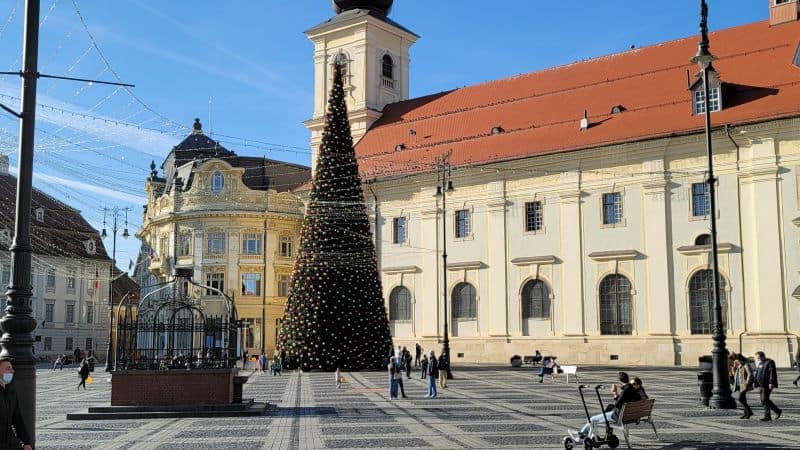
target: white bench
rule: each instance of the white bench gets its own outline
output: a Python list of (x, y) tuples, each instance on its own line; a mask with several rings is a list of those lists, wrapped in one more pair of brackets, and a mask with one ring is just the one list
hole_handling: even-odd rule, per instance
[(570, 376), (574, 377), (576, 384), (579, 380), (577, 374), (578, 367), (574, 365), (565, 365), (557, 367), (561, 369), (561, 373), (557, 373), (558, 371), (556, 368), (550, 376), (551, 380), (555, 382), (557, 377), (563, 376), (568, 384), (570, 380)]

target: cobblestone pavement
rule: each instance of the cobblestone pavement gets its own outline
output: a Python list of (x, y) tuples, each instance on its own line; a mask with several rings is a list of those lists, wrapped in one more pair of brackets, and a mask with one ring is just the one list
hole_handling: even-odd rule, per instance
[[(546, 382), (540, 385), (532, 368), (456, 366), (455, 377), (436, 399), (425, 399), (425, 386), (418, 374), (404, 384), (409, 399), (389, 401), (386, 374), (375, 372), (345, 374), (349, 382), (336, 390), (332, 373), (286, 374), (282, 377), (253, 373), (245, 387), (245, 396), (273, 404), (266, 416), (253, 418), (130, 420), (113, 421), (65, 421), (65, 414), (110, 402), (109, 374), (94, 372), (95, 381), (86, 392), (76, 390), (78, 376), (74, 367), (60, 371), (40, 370), (38, 374), (37, 435), (38, 449), (282, 449), (305, 448), (560, 448), (566, 428), (576, 428), (586, 421), (575, 384)], [(631, 368), (630, 374), (641, 377), (650, 396), (656, 399), (654, 417), (662, 441), (656, 441), (649, 426), (634, 427), (631, 436), (633, 448), (707, 449), (716, 448), (797, 448), (800, 429), (800, 390), (790, 383), (796, 373), (783, 370), (780, 375), (780, 387), (772, 397), (785, 412), (779, 421), (739, 420), (740, 411), (714, 411), (698, 405), (695, 371), (676, 369)], [(581, 381), (588, 384), (613, 381), (618, 369), (580, 369)], [(596, 397), (590, 404), (591, 414), (599, 413)], [(751, 405), (758, 405), (757, 393), (749, 395)]]

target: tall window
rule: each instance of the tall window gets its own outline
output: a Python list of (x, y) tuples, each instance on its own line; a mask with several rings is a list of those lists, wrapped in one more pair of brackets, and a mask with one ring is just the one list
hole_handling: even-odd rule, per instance
[(394, 79), (393, 69), (394, 71), (394, 65), (393, 60), (389, 54), (383, 56), (382, 61), (382, 71), (383, 77), (390, 79)]
[(65, 314), (65, 322), (68, 323), (74, 323), (75, 316), (74, 311), (75, 313), (75, 308), (74, 304), (68, 304), (66, 305)]
[(207, 245), (209, 254), (214, 254), (218, 255), (224, 253), (225, 249), (225, 232), (213, 232), (208, 235), (208, 240)]
[(216, 193), (220, 193), (223, 189), (224, 185), (224, 176), (220, 171), (216, 171), (212, 176), (211, 184), (211, 188), (212, 192)]
[(66, 281), (66, 287), (68, 292), (74, 292), (76, 287), (76, 270), (74, 269), (68, 269), (68, 271)]
[(293, 241), (291, 236), (280, 236), (280, 244), (279, 253), (281, 257), (292, 257), (293, 253)]
[(44, 337), (44, 350), (47, 351), (52, 351), (52, 337)]
[[(213, 272), (206, 274), (206, 285), (217, 289), (224, 292), (224, 280), (225, 276), (223, 272)], [(217, 295), (217, 293), (210, 290), (206, 290), (206, 295)]]
[(65, 346), (64, 350), (68, 351), (72, 351), (74, 349), (73, 344), (73, 338), (71, 337), (66, 337), (65, 340)]
[[(716, 87), (709, 90), (709, 110), (712, 112), (720, 111), (721, 107), (720, 96), (720, 87)], [(701, 114), (705, 113), (705, 95), (703, 89), (698, 89), (694, 91), (695, 114)]]
[(600, 328), (601, 334), (608, 335), (628, 335), (632, 334), (632, 308), (631, 285), (628, 279), (621, 275), (609, 275), (602, 280), (599, 288), (600, 292)]
[(710, 196), (708, 183), (693, 183), (691, 187), (692, 193), (692, 216), (697, 217), (708, 216), (710, 212)]
[(622, 197), (620, 192), (609, 193), (603, 194), (603, 225), (615, 224), (619, 224), (622, 222), (623, 216)]
[(280, 274), (278, 280), (278, 297), (287, 297), (288, 295), (290, 283), (290, 275)]
[(49, 292), (54, 292), (56, 287), (56, 273), (55, 268), (48, 268), (46, 275), (46, 290)]
[(244, 233), (242, 239), (242, 253), (250, 255), (258, 255), (262, 253), (262, 238), (260, 233)]
[(261, 296), (261, 273), (242, 273), (242, 287), (241, 294), (245, 296)]
[(94, 315), (95, 309), (93, 304), (88, 304), (87, 307), (87, 317), (86, 321), (88, 325), (94, 323)]
[[(689, 282), (690, 318), (692, 334), (713, 334), (714, 314), (713, 281), (713, 270), (702, 270), (695, 273), (692, 277)], [(724, 278), (720, 274), (719, 283), (719, 296), (723, 311), (723, 330), (726, 325), (727, 306), (725, 290), (726, 282)]]
[(408, 321), (412, 320), (411, 303), (411, 296), (409, 290), (402, 286), (398, 286), (391, 291), (390, 298), (389, 313), (391, 321)]
[(467, 237), (471, 234), (471, 230), (470, 217), (469, 210), (456, 210), (455, 213), (455, 234), (456, 238), (462, 238)]
[(525, 203), (525, 231), (530, 232), (541, 231), (543, 227), (543, 216), (542, 201), (534, 201)]
[(474, 287), (468, 283), (460, 283), (453, 289), (452, 300), (452, 315), (453, 319), (475, 319), (477, 315), (476, 312), (476, 292)]
[(160, 254), (162, 258), (166, 258), (169, 254), (169, 240), (167, 236), (162, 236), (159, 240), (159, 246)]
[(393, 244), (401, 244), (406, 242), (407, 234), (407, 222), (405, 217), (397, 217), (393, 219)]
[(179, 256), (187, 256), (191, 255), (192, 251), (191, 247), (192, 245), (192, 238), (191, 233), (185, 232), (180, 234), (179, 239)]
[(523, 286), (522, 295), (522, 313), (523, 319), (546, 319), (550, 317), (550, 295), (549, 290), (545, 283), (540, 280), (530, 280)]
[(88, 353), (89, 350), (93, 350), (93, 338), (88, 337), (86, 338), (85, 339), (85, 349)]
[(54, 320), (54, 303), (46, 303), (45, 306), (45, 321), (51, 324)]

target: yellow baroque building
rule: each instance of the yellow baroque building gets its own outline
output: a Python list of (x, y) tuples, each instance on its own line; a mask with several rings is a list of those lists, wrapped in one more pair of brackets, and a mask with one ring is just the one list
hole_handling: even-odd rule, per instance
[[(234, 300), (239, 317), (247, 323), (245, 345), (249, 353), (274, 352), (279, 322), (283, 315), (302, 223), (303, 203), (291, 190), (311, 179), (308, 167), (256, 157), (238, 156), (204, 134), (200, 122), (196, 119), (193, 133), (172, 149), (161, 166), (163, 177), (157, 174), (155, 163), (151, 164), (151, 175), (145, 183), (148, 201), (143, 214), (142, 228), (137, 233), (149, 254), (149, 269), (159, 282), (171, 279), (175, 268), (191, 268), (195, 282), (221, 289)], [(218, 298), (202, 289), (190, 289), (189, 295), (199, 300), (208, 315), (221, 314), (224, 306)]]
[[(389, 18), (391, 1), (336, 2), (336, 16), (305, 32), (314, 45), (315, 77), (314, 115), (308, 122), (313, 152), (319, 143), (334, 61), (346, 69), (345, 88), (366, 198), (373, 208), (377, 251), (395, 344), (438, 350), (449, 322), (453, 361), (508, 362), (511, 355), (556, 354), (565, 363), (680, 365), (695, 366), (700, 355), (711, 354), (713, 314), (709, 217), (718, 217), (719, 263), (728, 349), (752, 354), (759, 349), (786, 367), (800, 343), (800, 26), (798, 1), (770, 1), (770, 20), (710, 33), (711, 51), (718, 57), (708, 82), (718, 206), (710, 210), (704, 126), (705, 98), (692, 58), (697, 52), (697, 36), (409, 100), (409, 49), (419, 37)], [(437, 159), (449, 155), (454, 191), (447, 195), (446, 209), (437, 196)], [(445, 241), (449, 260), (443, 269), (441, 255)]]

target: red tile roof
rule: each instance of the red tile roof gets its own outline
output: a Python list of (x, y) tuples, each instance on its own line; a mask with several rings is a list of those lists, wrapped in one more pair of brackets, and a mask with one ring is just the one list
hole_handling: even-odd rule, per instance
[[(382, 115), (355, 147), (364, 179), (431, 171), (435, 157), (452, 148), (451, 162), (455, 165), (469, 165), (555, 153), (702, 131), (704, 124), (703, 117), (692, 115), (692, 100), (687, 84), (687, 69), (692, 84), (699, 69), (688, 60), (696, 53), (698, 36), (686, 38), (519, 76), (494, 81), (388, 105)], [(792, 64), (800, 42), (800, 21), (773, 27), (764, 21), (710, 33), (711, 50), (719, 59), (714, 64), (725, 86), (723, 110), (712, 114), (712, 125), (751, 123), (800, 115), (800, 68)], [(584, 110), (588, 110), (592, 126), (586, 131), (579, 130)], [(624, 111), (619, 114), (610, 114), (614, 105), (622, 105)], [(492, 135), (491, 128), (501, 126), (503, 133)], [(396, 150), (399, 143), (406, 148)]]

